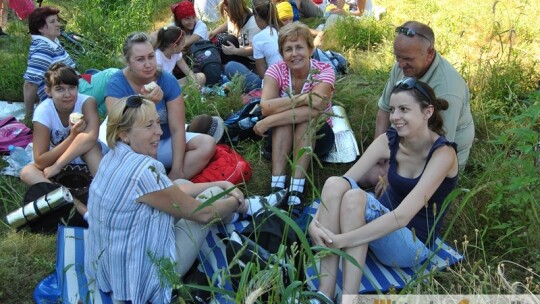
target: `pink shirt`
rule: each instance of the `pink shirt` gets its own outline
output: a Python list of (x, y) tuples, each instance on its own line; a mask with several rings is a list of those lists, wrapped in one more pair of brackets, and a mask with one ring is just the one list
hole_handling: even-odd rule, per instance
[[(332, 111), (330, 110), (332, 105), (331, 100), (334, 91), (335, 75), (334, 70), (330, 64), (311, 59), (310, 61), (311, 69), (307, 79), (312, 79), (317, 81), (306, 81), (303, 86), (301, 93), (307, 93), (311, 91), (315, 85), (321, 82), (330, 84), (332, 88), (332, 93), (326, 108), (326, 112)], [(269, 67), (266, 72), (267, 75), (273, 78), (277, 81), (279, 88), (279, 97), (287, 97), (292, 95), (292, 85), (290, 71), (285, 62), (279, 60), (279, 62)], [(327, 122), (331, 127), (331, 117), (328, 117)]]

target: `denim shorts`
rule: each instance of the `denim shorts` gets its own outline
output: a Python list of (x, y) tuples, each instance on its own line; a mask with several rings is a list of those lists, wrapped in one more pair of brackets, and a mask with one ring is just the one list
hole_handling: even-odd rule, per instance
[[(383, 237), (369, 243), (370, 249), (381, 263), (389, 266), (408, 267), (412, 267), (419, 264), (425, 260), (429, 254), (429, 250), (424, 243), (415, 236), (409, 228), (405, 227), (397, 230)], [(368, 223), (391, 211), (383, 205), (370, 193), (366, 193), (367, 198), (366, 201), (365, 218)]]

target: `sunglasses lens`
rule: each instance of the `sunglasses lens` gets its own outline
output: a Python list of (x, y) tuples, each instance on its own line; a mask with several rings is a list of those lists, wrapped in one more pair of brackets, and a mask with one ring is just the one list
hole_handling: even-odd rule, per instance
[(125, 108), (124, 106), (123, 114), (125, 114), (126, 110), (129, 108), (137, 108), (141, 106), (143, 101), (143, 100), (140, 96), (134, 95), (127, 98)]

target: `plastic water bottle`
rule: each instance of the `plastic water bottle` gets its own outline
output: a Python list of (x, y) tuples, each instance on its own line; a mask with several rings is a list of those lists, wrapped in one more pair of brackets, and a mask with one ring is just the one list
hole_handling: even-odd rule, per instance
[(247, 117), (239, 121), (238, 122), (239, 127), (244, 130), (249, 129), (250, 129), (257, 123), (258, 119), (257, 117)]
[(25, 150), (21, 147), (16, 147), (12, 145), (11, 144), (8, 148), (8, 149), (10, 153), (10, 158), (12, 159), (15, 164), (21, 168), (28, 164), (30, 161), (30, 159), (27, 154)]

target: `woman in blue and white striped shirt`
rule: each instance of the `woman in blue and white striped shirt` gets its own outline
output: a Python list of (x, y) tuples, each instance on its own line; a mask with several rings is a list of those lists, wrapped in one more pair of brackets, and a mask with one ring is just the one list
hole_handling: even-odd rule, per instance
[[(219, 182), (195, 184), (180, 184), (169, 179), (162, 163), (155, 159), (162, 132), (158, 114), (154, 103), (134, 94), (111, 105), (107, 127), (107, 144), (112, 150), (104, 156), (89, 191), (89, 225), (88, 242), (85, 248), (85, 271), (90, 280), (94, 280), (101, 291), (112, 294), (114, 300), (136, 303), (170, 303), (172, 286), (164, 278), (164, 273), (170, 265), (175, 265), (175, 270), (181, 277), (189, 270), (207, 233), (205, 225), (215, 220), (230, 222), (238, 218), (238, 213), (252, 214), (262, 208), (261, 198), (245, 199), (241, 191), (235, 189), (205, 208), (195, 211), (203, 201), (233, 186), (230, 182)], [(285, 192), (266, 198), (273, 204), (279, 203)]]

